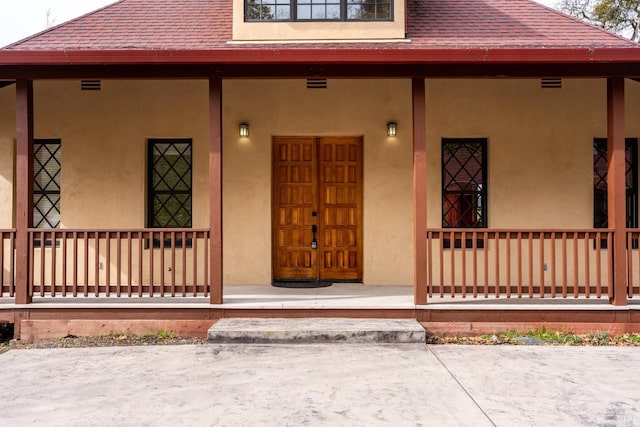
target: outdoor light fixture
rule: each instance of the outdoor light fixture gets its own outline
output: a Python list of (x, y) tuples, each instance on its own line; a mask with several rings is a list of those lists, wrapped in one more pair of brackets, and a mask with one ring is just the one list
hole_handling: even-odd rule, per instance
[(390, 137), (395, 137), (397, 133), (397, 124), (394, 122), (391, 122), (387, 123), (387, 136)]
[(239, 133), (240, 137), (248, 137), (249, 135), (249, 125), (245, 123), (241, 123), (239, 126)]

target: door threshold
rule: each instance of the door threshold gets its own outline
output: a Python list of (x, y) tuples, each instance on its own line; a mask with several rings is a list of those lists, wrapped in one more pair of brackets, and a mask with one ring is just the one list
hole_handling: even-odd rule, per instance
[(302, 289), (311, 288), (320, 288), (329, 287), (333, 285), (333, 281), (317, 281), (313, 280), (303, 281), (288, 280), (286, 281), (274, 281), (271, 286), (282, 288), (298, 288)]

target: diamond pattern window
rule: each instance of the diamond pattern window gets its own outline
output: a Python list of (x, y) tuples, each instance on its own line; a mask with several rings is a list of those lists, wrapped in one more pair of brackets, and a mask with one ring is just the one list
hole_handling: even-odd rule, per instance
[(487, 160), (486, 153), (487, 139), (453, 139), (443, 138), (442, 143), (442, 222), (443, 228), (480, 228), (487, 227), (486, 213), (487, 209)]
[[(593, 144), (593, 168), (594, 190), (594, 228), (608, 228), (607, 191), (607, 138), (595, 138)], [(637, 148), (638, 142), (636, 138), (626, 138), (625, 143), (626, 201), (626, 227), (635, 229), (638, 225), (638, 154)]]
[(148, 222), (150, 228), (190, 228), (192, 224), (192, 141), (188, 139), (155, 139), (149, 141), (148, 180)]
[(245, 21), (370, 21), (392, 21), (392, 0), (245, 0)]
[(39, 139), (34, 141), (33, 171), (34, 175), (33, 200), (33, 225), (37, 228), (59, 228), (60, 224), (60, 203), (61, 153), (61, 141), (58, 139)]

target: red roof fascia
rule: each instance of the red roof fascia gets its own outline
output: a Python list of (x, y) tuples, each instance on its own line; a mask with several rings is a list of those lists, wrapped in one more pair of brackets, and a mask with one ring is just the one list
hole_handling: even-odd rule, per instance
[(492, 48), (444, 49), (401, 49), (379, 48), (357, 49), (323, 49), (319, 48), (301, 49), (286, 49), (275, 47), (205, 50), (92, 50), (16, 51), (6, 50), (0, 52), (0, 65), (113, 65), (146, 64), (278, 64), (309, 63), (346, 64), (476, 64), (500, 63), (519, 64), (548, 63), (564, 64), (579, 63), (619, 63), (640, 62), (640, 48)]

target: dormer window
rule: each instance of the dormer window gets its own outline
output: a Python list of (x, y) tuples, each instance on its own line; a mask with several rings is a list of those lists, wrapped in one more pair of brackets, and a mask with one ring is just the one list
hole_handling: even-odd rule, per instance
[(392, 0), (245, 0), (245, 21), (251, 22), (262, 21), (392, 21)]

